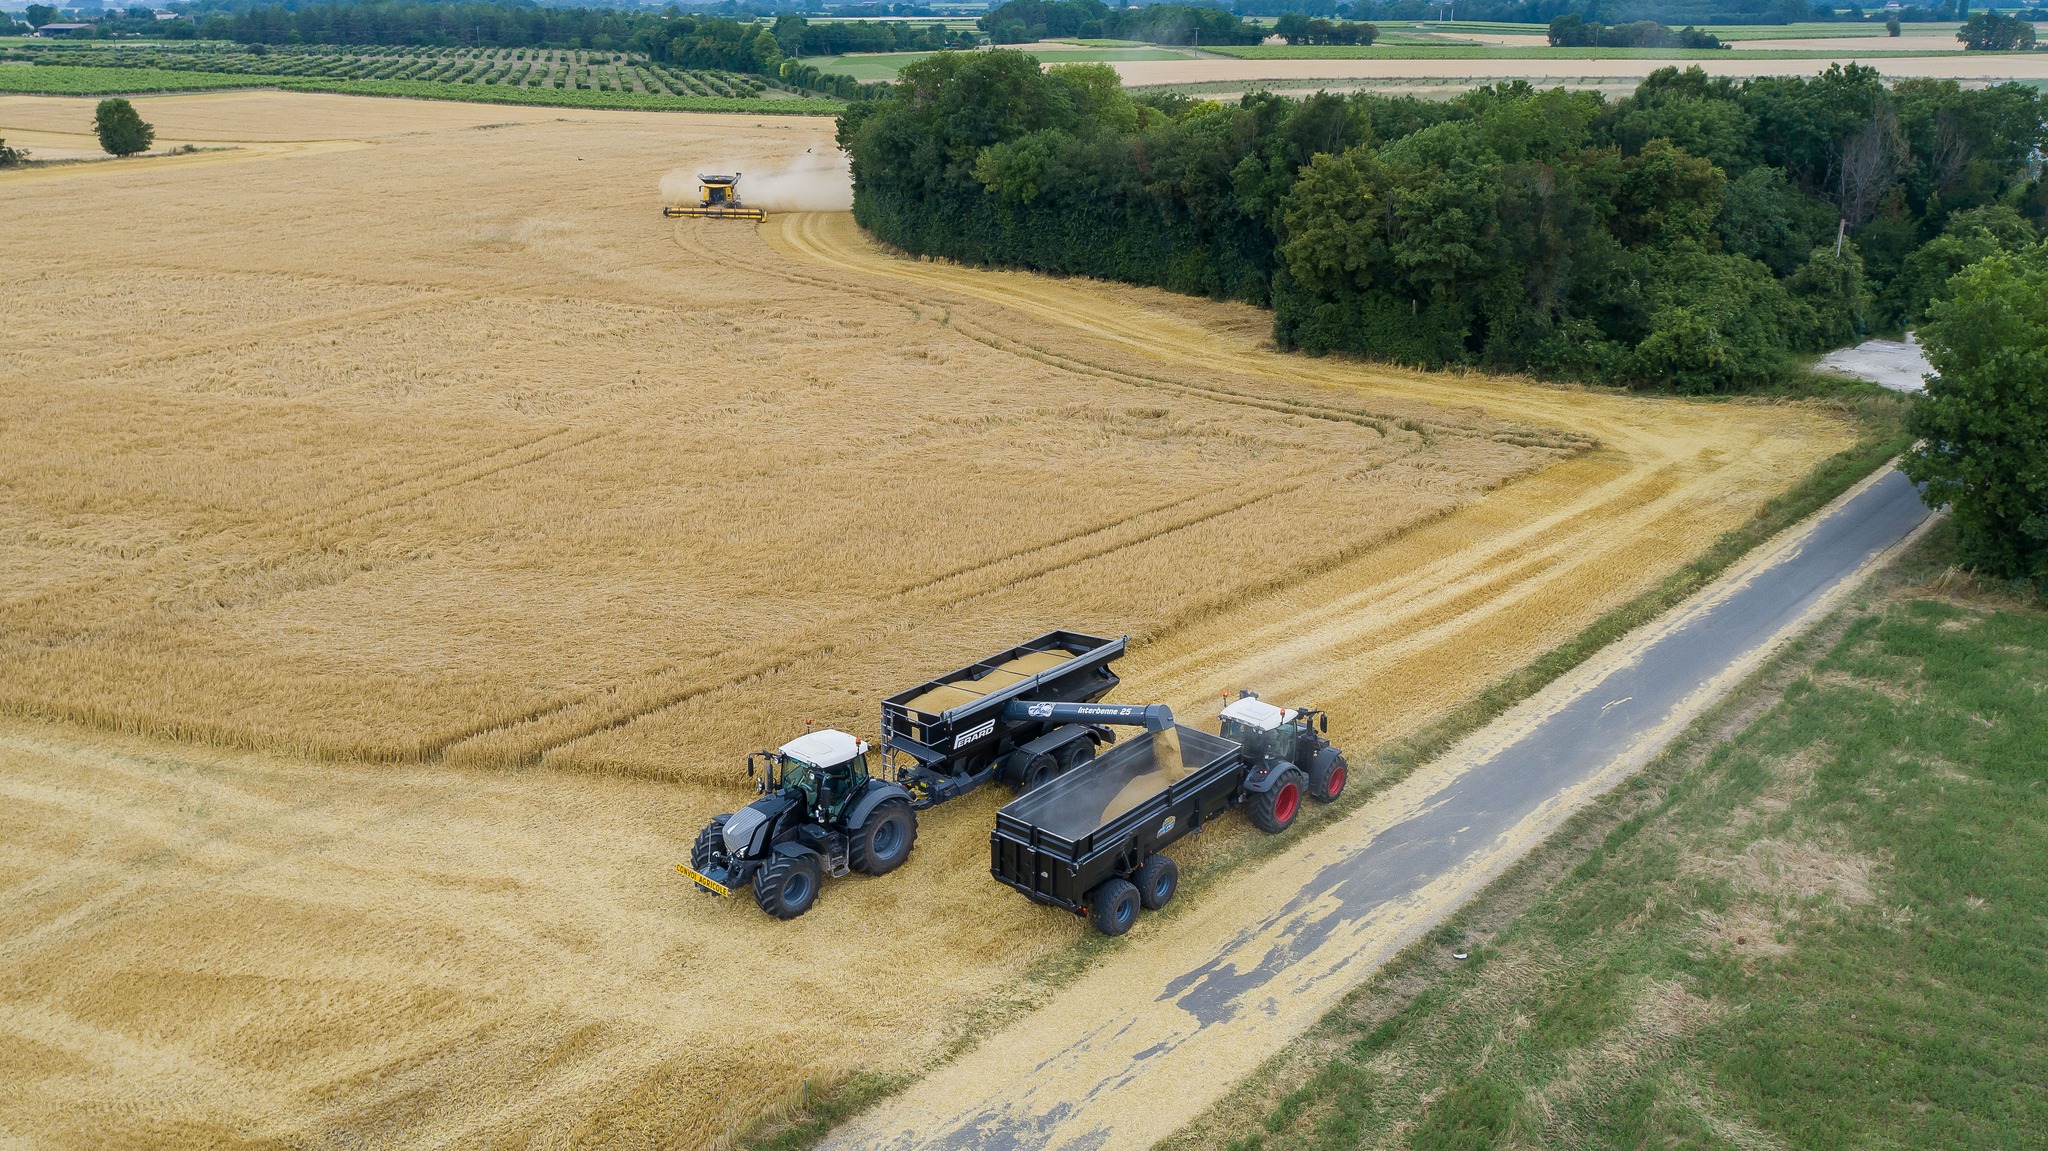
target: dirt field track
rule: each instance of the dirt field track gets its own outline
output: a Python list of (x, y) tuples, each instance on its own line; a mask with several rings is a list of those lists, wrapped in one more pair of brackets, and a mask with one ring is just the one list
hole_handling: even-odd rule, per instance
[[(1844, 428), (1801, 408), (1666, 403), (1275, 355), (1259, 312), (1152, 292), (903, 261), (875, 251), (841, 215), (775, 214), (764, 227), (662, 220), (654, 188), (671, 168), (770, 171), (830, 141), (825, 122), (527, 110), (252, 93), (136, 101), (166, 139), (249, 145), (230, 151), (0, 175), (22, 229), (0, 253), (10, 297), (0, 430), (0, 1031), (0, 1130), (33, 1147), (698, 1145), (793, 1096), (804, 1078), (922, 1064), (998, 988), (1083, 928), (995, 889), (984, 876), (991, 793), (932, 813), (910, 866), (883, 881), (838, 883), (795, 925), (693, 895), (666, 870), (705, 817), (747, 799), (737, 755), (817, 720), (872, 734), (879, 696), (1051, 625), (1133, 635), (1123, 698), (1195, 707), (1241, 685), (1327, 707), (1355, 750), (1411, 729), (1652, 583), (1847, 439)], [(0, 98), (0, 132), (80, 133), (91, 102)]]

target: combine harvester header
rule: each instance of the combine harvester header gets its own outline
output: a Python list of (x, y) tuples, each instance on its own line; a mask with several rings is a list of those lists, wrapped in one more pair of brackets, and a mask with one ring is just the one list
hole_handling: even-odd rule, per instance
[(737, 188), (742, 172), (730, 175), (700, 174), (699, 202), (693, 205), (665, 206), (662, 211), (666, 218), (697, 218), (765, 220), (765, 210), (745, 206), (739, 196)]

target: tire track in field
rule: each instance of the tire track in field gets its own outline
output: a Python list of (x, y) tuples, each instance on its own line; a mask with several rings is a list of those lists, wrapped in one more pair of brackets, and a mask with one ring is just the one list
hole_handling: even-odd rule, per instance
[[(533, 464), (619, 434), (618, 429), (563, 429), (449, 463), (280, 520), (225, 528), (187, 546), (167, 545), (135, 567), (96, 575), (68, 587), (44, 588), (33, 598), (13, 606), (22, 611), (57, 608), (78, 597), (96, 595), (155, 574), (159, 577), (145, 586), (152, 602), (96, 616), (90, 625), (65, 629), (65, 642), (113, 634), (138, 623), (168, 623), (172, 614), (216, 610), (219, 591), (236, 582), (280, 570), (329, 546), (343, 528), (496, 475)], [(238, 547), (260, 548), (266, 541), (280, 546), (280, 550), (233, 559)], [(234, 601), (241, 608), (297, 589), (275, 589), (269, 596), (239, 596)], [(216, 600), (214, 607), (191, 602), (211, 596)], [(164, 602), (173, 594), (184, 598), (183, 606)], [(191, 578), (177, 580), (182, 568)], [(349, 506), (366, 499), (367, 506)]]
[(145, 350), (117, 349), (72, 361), (90, 377), (105, 376), (151, 363), (176, 360), (269, 341), (277, 338), (318, 332), (338, 325), (378, 320), (445, 304), (474, 302), (488, 294), (483, 291), (441, 288), (421, 293), (417, 298), (337, 311), (316, 313), (215, 333), (205, 339), (173, 344), (156, 344)]
[[(1499, 430), (1487, 430), (1439, 418), (1385, 412), (1369, 407), (1263, 395), (1097, 363), (1074, 354), (1050, 350), (1001, 333), (952, 313), (946, 300), (902, 290), (874, 287), (875, 269), (863, 263), (841, 261), (842, 237), (821, 234), (820, 220), (834, 220), (834, 213), (785, 215), (762, 229), (770, 244), (785, 254), (864, 278), (859, 284), (786, 269), (774, 269), (780, 278), (840, 293), (853, 293), (919, 310), (938, 310), (964, 336), (997, 350), (1068, 371), (1180, 396), (1298, 416), (1368, 426), (1389, 436), (1398, 428), (1430, 440), (1435, 437), (1478, 438), (1520, 446), (1579, 452), (1595, 446), (1594, 437), (1534, 421)], [(1007, 296), (966, 293), (972, 298), (994, 303), (1045, 320), (1068, 321), (1069, 312), (1021, 307)], [(678, 245), (712, 260), (719, 256), (703, 246), (685, 241), (683, 226), (676, 225)], [(1093, 326), (1082, 326), (1089, 335), (1101, 335)], [(891, 262), (920, 266), (905, 259)], [(1224, 374), (1243, 374), (1226, 368)], [(1104, 340), (1115, 345), (1128, 341)]]
[[(1006, 551), (986, 560), (917, 579), (883, 595), (881, 599), (892, 603), (945, 583), (960, 580), (1117, 528), (1124, 523), (1175, 509), (1230, 489), (1219, 487), (1171, 498), (1129, 515), (1119, 515), (1105, 521), (1086, 524), (1051, 539)], [(674, 662), (619, 676), (610, 686), (540, 703), (514, 715), (498, 717), (425, 744), (429, 756), (444, 756), (460, 745), (546, 718), (618, 691), (634, 682), (658, 679), (678, 671)], [(694, 657), (692, 663), (716, 664), (759, 648), (731, 645)], [(834, 613), (813, 626), (826, 629), (842, 627), (870, 614), (870, 608)], [(757, 667), (726, 682), (735, 682), (772, 671), (779, 661), (773, 657), (757, 657)], [(830, 644), (808, 649), (804, 654), (815, 654)], [(723, 681), (703, 689), (712, 691), (727, 684)]]
[[(1431, 375), (1348, 361), (1283, 354), (1129, 301), (1091, 283), (1024, 273), (994, 273), (887, 255), (863, 237), (844, 214), (774, 219), (762, 227), (766, 240), (787, 255), (871, 279), (884, 276), (1009, 307), (1171, 365), (1411, 399), (1426, 404), (1464, 404), (1532, 426), (1554, 426), (1564, 419), (1590, 430), (1605, 449), (1552, 466), (1584, 480), (1576, 489), (1543, 480), (1544, 471), (1510, 482), (1449, 522), (1419, 525), (1407, 534), (1436, 547), (1407, 570), (1384, 572), (1335, 594), (1341, 605), (1288, 602), (1285, 587), (1268, 589), (1257, 608), (1193, 617), (1162, 633), (1129, 661), (1134, 666), (1183, 666), (1188, 673), (1164, 675), (1152, 694), (1171, 700), (1203, 699), (1220, 679), (1250, 686), (1276, 662), (1247, 655), (1267, 644), (1321, 669), (1332, 686), (1360, 678), (1351, 666), (1408, 629), (1430, 622), (1427, 637), (1412, 639), (1403, 650), (1446, 641), (1456, 619), (1467, 618), (1466, 632), (1515, 627), (1517, 618), (1543, 615), (1543, 596), (1627, 598), (1650, 583), (1648, 574), (1675, 569), (1721, 531), (1693, 539), (1691, 523), (1745, 483), (1765, 492), (1783, 484), (1768, 461), (1750, 456), (1798, 434), (1756, 410), (1517, 385), (1453, 375)], [(1341, 660), (1328, 647), (1362, 625), (1351, 620), (1377, 616), (1384, 623), (1351, 639)], [(1361, 572), (1377, 571), (1368, 550), (1356, 562)], [(1516, 637), (1498, 636), (1493, 648), (1515, 649)], [(1603, 589), (1587, 576), (1607, 563)], [(1205, 645), (1198, 637), (1218, 632), (1231, 638)], [(1481, 530), (1461, 539), (1470, 520)], [(1520, 577), (1503, 581), (1503, 564)]]
[[(845, 629), (864, 620), (877, 621), (899, 612), (906, 600), (914, 600), (922, 612), (954, 610), (988, 595), (999, 594), (1052, 575), (1294, 493), (1327, 476), (1320, 468), (1306, 468), (1254, 492), (1224, 487), (1162, 504), (1157, 514), (1221, 495), (1220, 503), (1171, 518), (1167, 523), (1127, 539), (1110, 540), (1069, 555), (1041, 554), (1137, 523), (1149, 516), (1125, 517), (1062, 541), (978, 565), (964, 572), (918, 583), (856, 611), (844, 613), (813, 625), (812, 630), (832, 637), (757, 652), (750, 665), (658, 691), (652, 698), (633, 699), (580, 719), (564, 729), (531, 739), (511, 739), (512, 746), (460, 748), (497, 735), (511, 736), (516, 727), (546, 720), (622, 689), (615, 686), (505, 722), (492, 723), (472, 734), (427, 745), (429, 757), (536, 762), (548, 753), (579, 740), (608, 732), (731, 686), (787, 671), (808, 659), (829, 653), (845, 642)], [(1004, 575), (1001, 582), (978, 587), (980, 580), (925, 600), (922, 595), (1036, 556), (1040, 561)], [(748, 649), (727, 649), (693, 658), (693, 667), (715, 667)], [(642, 677), (642, 690), (655, 690), (656, 682), (682, 669), (665, 668)], [(1355, 474), (1387, 466), (1413, 452), (1353, 470)], [(869, 630), (894, 630), (889, 626), (871, 622)]]

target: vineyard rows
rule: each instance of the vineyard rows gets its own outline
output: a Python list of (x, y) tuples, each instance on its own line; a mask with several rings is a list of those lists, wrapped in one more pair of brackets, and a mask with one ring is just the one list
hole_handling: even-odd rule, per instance
[(260, 53), (241, 50), (183, 50), (159, 46), (53, 47), (30, 46), (6, 54), (37, 63), (347, 81), (433, 82), (516, 88), (687, 97), (776, 98), (783, 90), (758, 77), (732, 72), (667, 68), (639, 54), (571, 49), (521, 48), (314, 47), (274, 49)]

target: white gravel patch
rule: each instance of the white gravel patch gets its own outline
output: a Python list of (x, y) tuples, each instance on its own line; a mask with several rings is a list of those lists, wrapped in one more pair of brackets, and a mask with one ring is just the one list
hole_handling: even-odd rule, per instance
[(1821, 358), (1816, 367), (1822, 370), (1866, 380), (1892, 390), (1904, 392), (1925, 392), (1925, 377), (1933, 374), (1933, 369), (1911, 332), (1904, 341), (1870, 340), (1856, 346), (1835, 351)]

